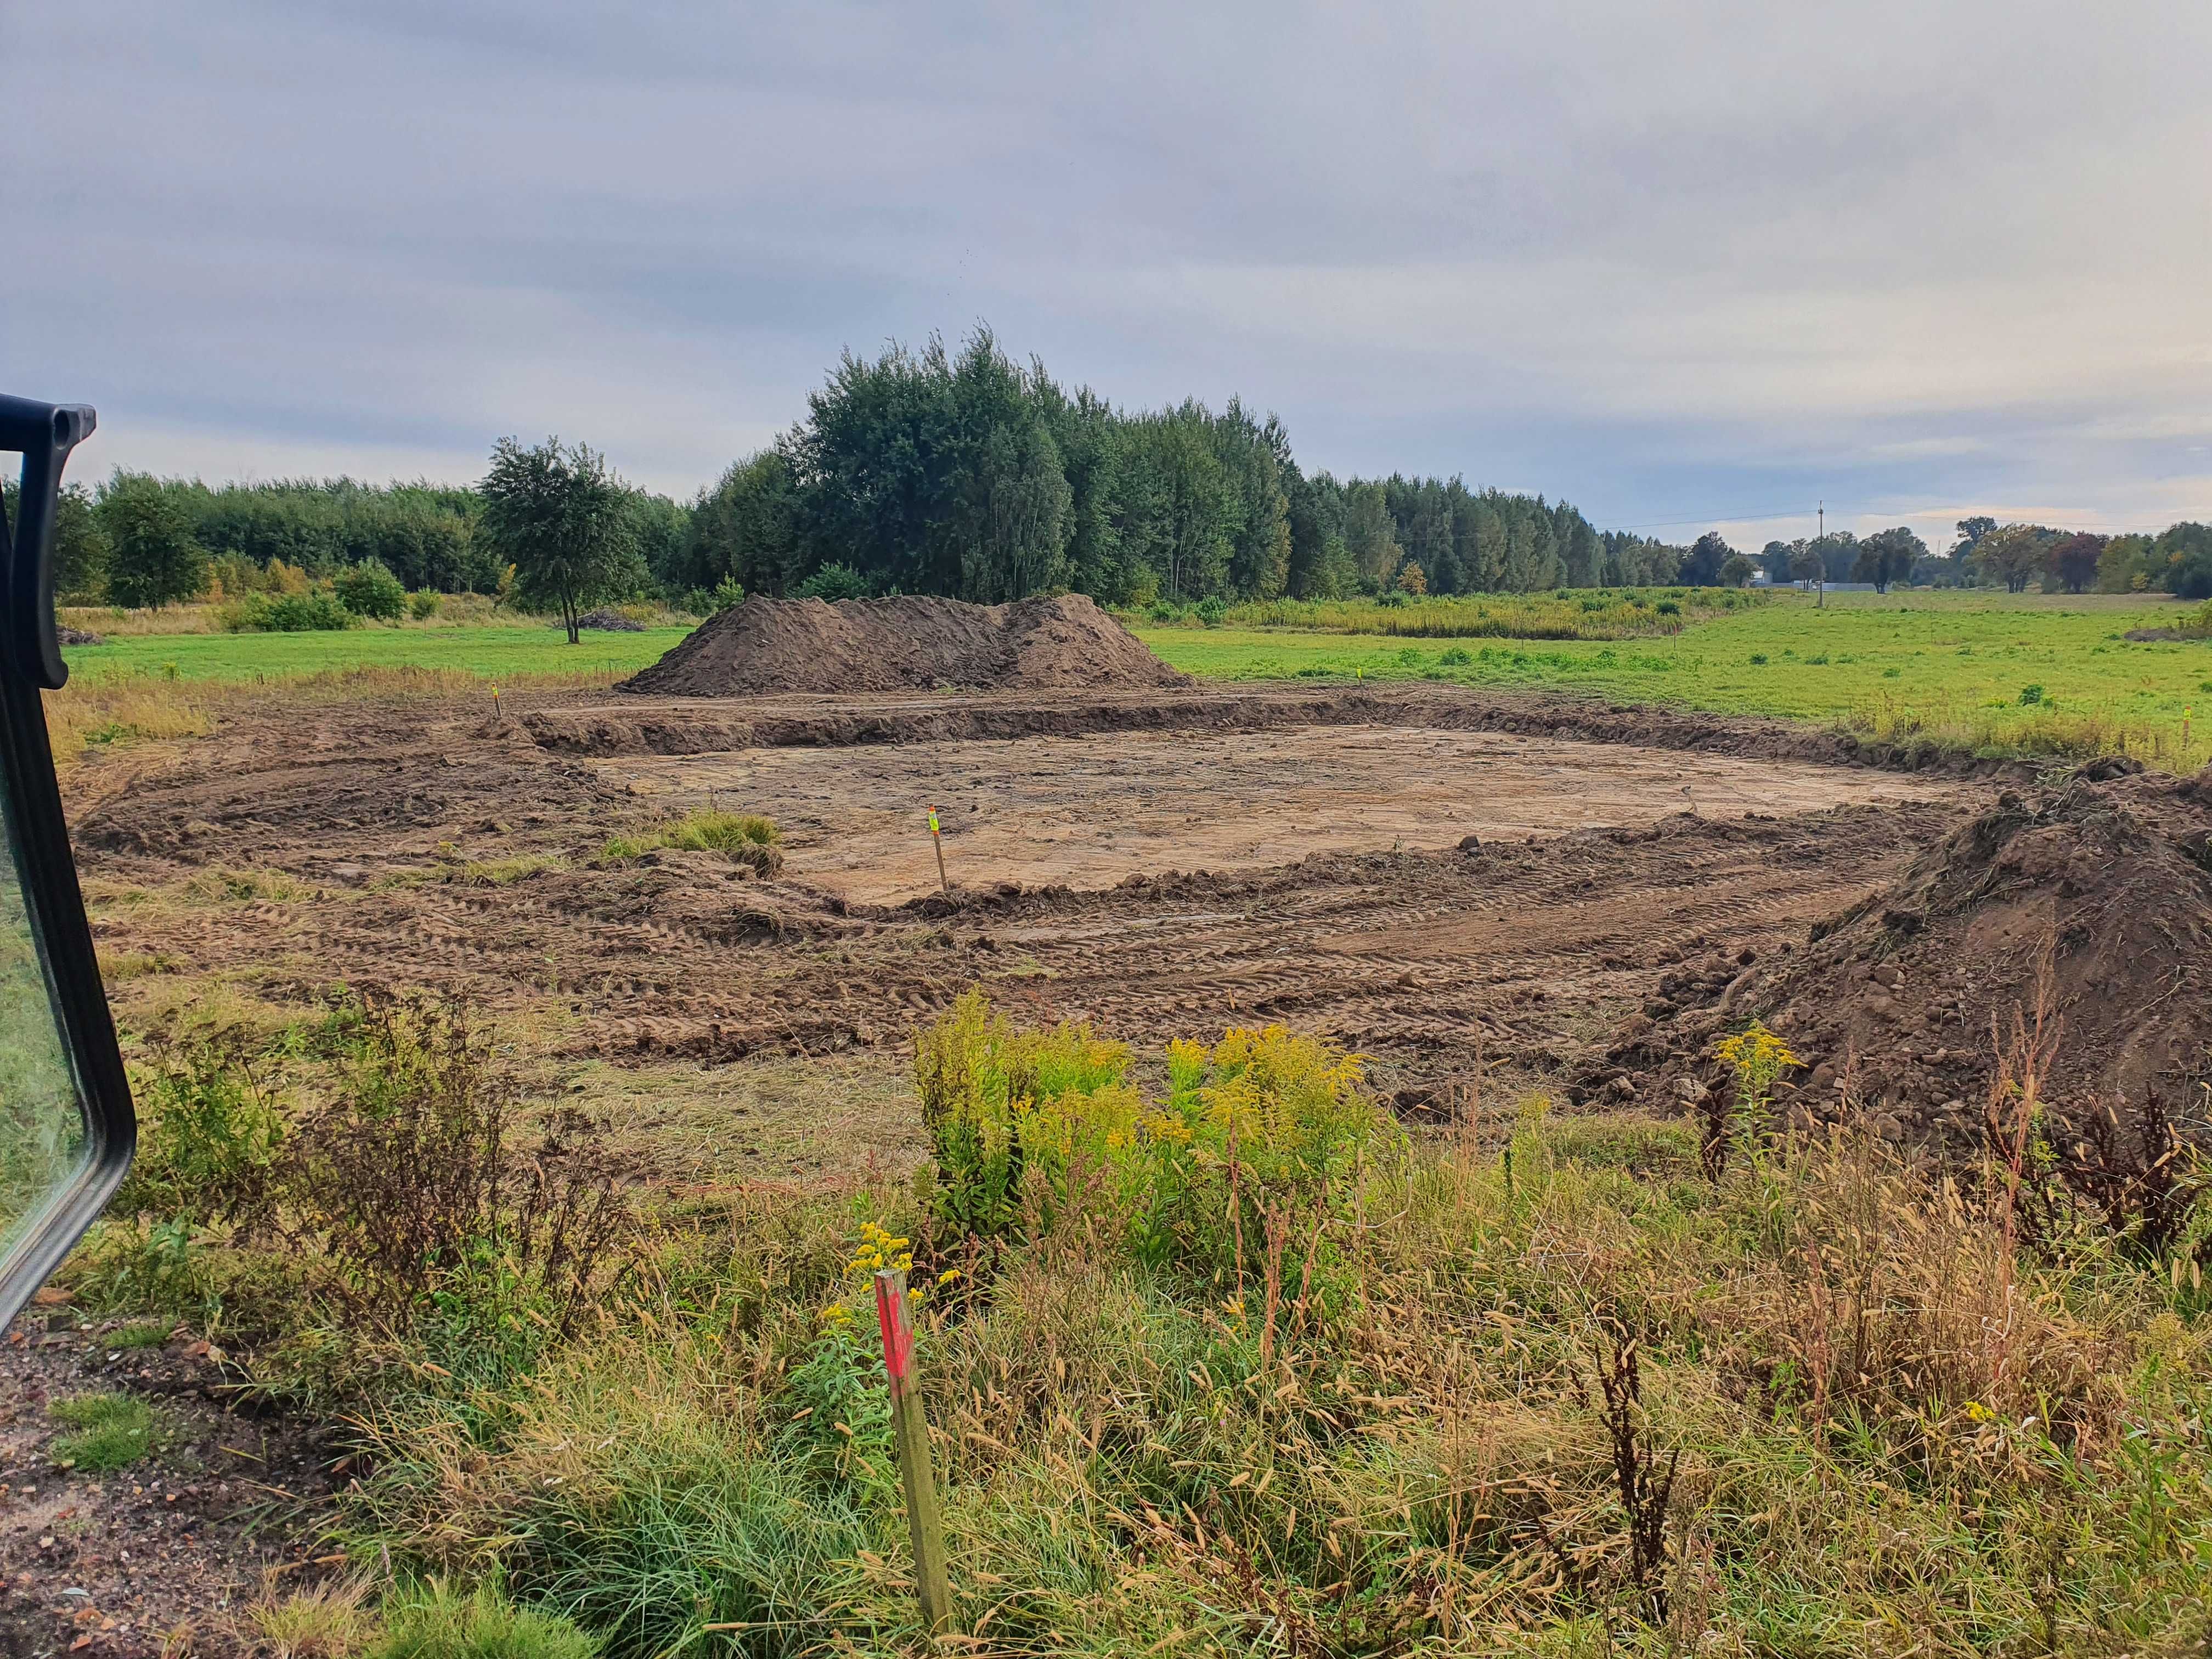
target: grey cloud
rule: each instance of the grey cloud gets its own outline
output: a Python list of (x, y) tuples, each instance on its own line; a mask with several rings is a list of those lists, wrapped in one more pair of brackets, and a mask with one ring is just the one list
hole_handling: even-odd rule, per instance
[(1319, 7), (733, 6), (423, 3), (159, 5), (143, 0), (13, 19), (0, 58), (9, 226), (46, 270), (11, 284), (0, 329), (11, 388), (101, 403), (100, 465), (203, 465), (253, 453), (473, 472), (500, 432), (587, 436), (635, 477), (684, 493), (793, 417), (836, 353), (992, 319), (1008, 346), (1131, 404), (1232, 394), (1283, 413), (1305, 460), (1343, 471), (1418, 467), (1547, 490), (1624, 524), (1839, 493), (1874, 510), (1945, 510), (1956, 497), (2063, 502), (2112, 516), (2203, 501), (2197, 427), (2212, 359), (2212, 119), (2200, 93), (2212, 56), (2212, 7), (1971, 3)]

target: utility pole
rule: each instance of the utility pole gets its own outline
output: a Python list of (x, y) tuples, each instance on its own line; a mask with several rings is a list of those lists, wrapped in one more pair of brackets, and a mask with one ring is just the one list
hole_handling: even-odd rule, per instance
[(1815, 545), (1820, 550), (1821, 568), (1817, 576), (1818, 592), (1816, 608), (1825, 608), (1825, 503), (1823, 498), (1818, 503), (1818, 534)]

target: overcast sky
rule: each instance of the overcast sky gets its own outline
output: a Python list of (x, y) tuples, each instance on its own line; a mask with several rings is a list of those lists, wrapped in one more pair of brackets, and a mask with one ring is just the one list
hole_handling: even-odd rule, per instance
[(1129, 406), (1231, 396), (1282, 415), (1309, 469), (1436, 473), (1571, 499), (1600, 524), (1682, 538), (1717, 522), (1748, 545), (1806, 532), (1816, 498), (1847, 526), (1911, 522), (1931, 538), (1970, 511), (2110, 530), (2212, 512), (2212, 4), (1862, 0), (1838, 5), (1142, 3), (1097, 6), (566, 4), (562, 0), (114, 3), (0, 8), (1, 390), (97, 404), (101, 432), (76, 465), (263, 478), (306, 472), (473, 479), (499, 434), (586, 439), (636, 481), (684, 496), (793, 422), (837, 354), (992, 323), (1007, 348)]

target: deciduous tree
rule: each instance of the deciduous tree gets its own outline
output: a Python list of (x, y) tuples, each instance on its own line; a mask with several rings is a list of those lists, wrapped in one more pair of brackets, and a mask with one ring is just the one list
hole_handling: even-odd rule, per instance
[(207, 586), (209, 555), (192, 536), (191, 515), (182, 497), (150, 476), (118, 471), (100, 490), (96, 514), (110, 544), (108, 591), (115, 604), (135, 607), (159, 607), (194, 599)]
[(1909, 527), (1899, 526), (1875, 533), (1858, 544), (1852, 568), (1852, 580), (1873, 582), (1878, 592), (1886, 592), (1892, 582), (1910, 580), (1915, 562), (1929, 552), (1923, 542)]
[(529, 448), (511, 437), (500, 440), (481, 489), (485, 501), (483, 530), (499, 557), (515, 568), (515, 595), (523, 605), (557, 611), (571, 644), (579, 642), (579, 617), (592, 604), (632, 596), (647, 577), (637, 551), (629, 492), (598, 453), (582, 444), (564, 447), (556, 437)]
[(2166, 590), (2182, 598), (2195, 599), (2212, 598), (2212, 526), (2191, 520), (2175, 524), (2160, 536), (2153, 548), (2153, 564), (2162, 571)]
[(1974, 556), (1978, 566), (2002, 580), (2009, 592), (2023, 592), (2031, 578), (2042, 568), (2044, 561), (2043, 539), (2033, 526), (2016, 523), (1984, 532), (1975, 543)]
[(2089, 532), (2075, 532), (2051, 545), (2046, 555), (2046, 568), (2069, 593), (2081, 593), (2095, 581), (2106, 538)]

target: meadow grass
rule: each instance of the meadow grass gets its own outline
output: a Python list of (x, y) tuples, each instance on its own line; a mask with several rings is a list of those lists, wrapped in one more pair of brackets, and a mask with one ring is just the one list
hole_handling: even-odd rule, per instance
[[(922, 1359), (962, 1626), (990, 1651), (1121, 1654), (1171, 1650), (1347, 1654), (2183, 1652), (2203, 1637), (2212, 1579), (2212, 1485), (2195, 1426), (2212, 1397), (2202, 1295), (2098, 1243), (2042, 1260), (2004, 1248), (2000, 1229), (1875, 1146), (1805, 1143), (1705, 1183), (1685, 1135), (1652, 1121), (1553, 1126), (1532, 1107), (1504, 1156), (1464, 1147), (1364, 1171), (1364, 1205), (1325, 1224), (1337, 1305), (1322, 1310), (1302, 1284), (1310, 1239), (1247, 1238), (1243, 1274), (1142, 1264), (1112, 1242), (1124, 1215), (1071, 1212), (1001, 1255), (971, 1295), (942, 1294), (923, 1319)], [(742, 1200), (657, 1258), (647, 1300), (501, 1395), (488, 1436), (484, 1402), (417, 1396), (383, 1417), (359, 1544), (427, 1570), (485, 1578), (594, 1632), (611, 1656), (923, 1651), (872, 1333), (835, 1325), (866, 1285), (840, 1268), (874, 1214), (921, 1239), (927, 1218), (884, 1190)], [(1632, 1504), (1656, 1544), (1638, 1566)]]
[(776, 874), (781, 867), (781, 831), (772, 820), (757, 815), (733, 813), (709, 807), (697, 810), (647, 830), (610, 837), (603, 846), (601, 858), (611, 863), (628, 863), (659, 849), (716, 852), (736, 863), (749, 865), (763, 877)]
[(1754, 608), (1716, 616), (1668, 637), (1606, 642), (1425, 642), (1286, 629), (1137, 627), (1138, 636), (1173, 666), (1212, 679), (1421, 679), (1850, 724), (1881, 736), (1917, 736), (1970, 750), (2063, 755), (2122, 751), (2179, 770), (2212, 761), (2212, 643), (2198, 641), (2132, 642), (2122, 637), (2133, 628), (2176, 625), (2188, 611), (2160, 597), (2008, 595), (1978, 591), (1830, 594), (1824, 606), (1792, 590)]
[[(2128, 641), (2130, 629), (2182, 624), (2191, 613), (2158, 596), (2050, 596), (1973, 591), (1830, 594), (1825, 605), (1792, 589), (1738, 609), (1706, 611), (1686, 603), (1680, 632), (1614, 639), (1504, 640), (1423, 630), (1468, 626), (1443, 611), (1511, 609), (1509, 601), (1448, 600), (1386, 608), (1367, 604), (1243, 607), (1228, 614), (1274, 617), (1273, 627), (1135, 624), (1137, 635), (1172, 665), (1211, 680), (1424, 680), (1839, 723), (1867, 734), (1979, 753), (2068, 758), (2119, 751), (2179, 771), (2212, 762), (2212, 641)], [(487, 696), (491, 686), (600, 687), (652, 663), (685, 635), (679, 626), (588, 635), (577, 647), (533, 620), (312, 633), (121, 635), (101, 647), (69, 648), (72, 684), (47, 700), (57, 756), (66, 768), (112, 744), (208, 732), (225, 697), (275, 684), (293, 696), (341, 701), (381, 695)], [(1567, 627), (1614, 628), (1613, 610), (1582, 615), (1576, 603), (1537, 597)], [(1363, 623), (1408, 630), (1396, 636), (1343, 631)]]
[(355, 669), (404, 668), (456, 672), (480, 679), (520, 684), (556, 676), (571, 683), (591, 678), (611, 680), (653, 663), (690, 630), (684, 626), (652, 627), (635, 633), (586, 631), (580, 643), (571, 647), (560, 629), (533, 618), (524, 623), (375, 627), (328, 632), (227, 634), (212, 632), (111, 635), (102, 646), (64, 648), (73, 680), (94, 684), (150, 679), (242, 684), (283, 682)]
[[(1674, 588), (1564, 589), (1526, 594), (1485, 593), (1438, 597), (1395, 596), (1389, 605), (1371, 600), (1253, 600), (1225, 607), (1218, 621), (1231, 628), (1285, 628), (1413, 638), (1503, 638), (1556, 640), (1609, 640), (1674, 634), (1703, 617), (1757, 607), (1771, 597), (1766, 589)], [(1172, 620), (1184, 627), (1204, 625), (1196, 611), (1186, 611)]]
[[(353, 1194), (288, 1187), (288, 1227), (258, 1247), (210, 1210), (179, 1293), (263, 1322), (257, 1380), (268, 1394), (339, 1405), (368, 1455), (338, 1522), (396, 1654), (785, 1655), (932, 1651), (918, 1625), (868, 1276), (891, 1261), (924, 1288), (918, 1352), (966, 1650), (1016, 1653), (2079, 1655), (2201, 1651), (2212, 1591), (2212, 1321), (2202, 1219), (2158, 1245), (2000, 1164), (1929, 1164), (1868, 1135), (1745, 1137), (1712, 1165), (1692, 1125), (1635, 1117), (1558, 1119), (1534, 1097), (1418, 1141), (1364, 1090), (1356, 1058), (1276, 1029), (1171, 1046), (1163, 1068), (1075, 1026), (1024, 1032), (971, 1000), (918, 1044), (915, 1073), (935, 1156), (924, 1170), (675, 1197), (635, 1188), (637, 1231), (578, 1286), (585, 1317), (566, 1328), (518, 1271), (511, 1228), (459, 1243), (412, 1304), (375, 1316), (279, 1282), (331, 1284), (348, 1233), (315, 1218)], [(343, 1064), (367, 1111), (437, 1057), (413, 1048)], [(246, 1186), (223, 1172), (198, 1110), (194, 1196)], [(180, 1128), (161, 1102), (147, 1121), (147, 1158), (176, 1164)], [(301, 1650), (332, 1621), (318, 1607), (290, 1610)], [(78, 1266), (85, 1292), (125, 1254), (103, 1247)]]

